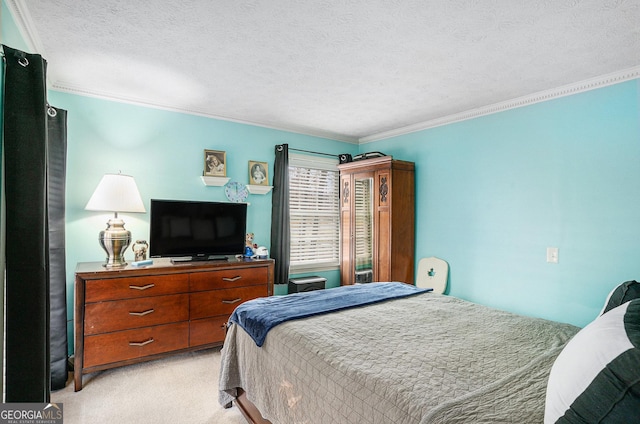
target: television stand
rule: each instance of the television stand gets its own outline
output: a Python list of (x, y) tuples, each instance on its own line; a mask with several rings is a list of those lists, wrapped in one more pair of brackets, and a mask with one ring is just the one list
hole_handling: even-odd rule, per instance
[(176, 263), (192, 262), (211, 261), (228, 261), (228, 257), (223, 255), (211, 255), (207, 256), (193, 256), (179, 257), (171, 258), (171, 262), (175, 264)]

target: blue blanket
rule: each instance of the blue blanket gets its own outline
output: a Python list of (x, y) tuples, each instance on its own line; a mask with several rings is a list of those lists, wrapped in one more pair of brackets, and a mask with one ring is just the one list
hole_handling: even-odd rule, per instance
[(230, 321), (238, 324), (251, 336), (258, 346), (262, 346), (269, 330), (277, 325), (287, 321), (370, 304), (432, 291), (432, 289), (422, 289), (403, 283), (389, 282), (387, 283), (372, 283), (360, 285), (341, 286), (336, 288), (291, 294), (286, 296), (276, 296), (260, 298), (245, 302), (237, 307), (231, 316)]

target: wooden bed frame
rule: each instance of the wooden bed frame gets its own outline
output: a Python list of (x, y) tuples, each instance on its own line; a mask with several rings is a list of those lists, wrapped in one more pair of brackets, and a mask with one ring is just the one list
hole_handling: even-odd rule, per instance
[(246, 420), (251, 424), (271, 424), (271, 422), (263, 418), (260, 412), (257, 408), (252, 402), (247, 399), (246, 394), (244, 390), (238, 387), (238, 395), (235, 400), (235, 404), (239, 409)]

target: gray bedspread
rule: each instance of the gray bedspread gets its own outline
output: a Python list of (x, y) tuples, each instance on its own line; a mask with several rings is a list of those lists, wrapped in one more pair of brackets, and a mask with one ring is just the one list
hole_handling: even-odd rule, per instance
[(271, 330), (262, 347), (257, 347), (253, 340), (237, 325), (230, 326), (223, 350), (219, 386), (219, 401), (223, 406), (233, 400), (237, 388), (241, 386), (266, 419), (275, 424), (301, 423), (314, 424), (377, 423), (381, 424), (472, 423), (542, 423), (547, 378), (554, 360), (566, 343), (580, 329), (571, 325), (511, 314), (443, 295), (429, 293), (284, 323)]

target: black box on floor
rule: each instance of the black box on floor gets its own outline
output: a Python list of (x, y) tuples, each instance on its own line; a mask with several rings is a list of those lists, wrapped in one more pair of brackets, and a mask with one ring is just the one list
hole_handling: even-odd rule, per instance
[(310, 276), (306, 277), (293, 278), (289, 279), (288, 288), (288, 294), (294, 293), (325, 289), (326, 279), (322, 277), (316, 276)]

